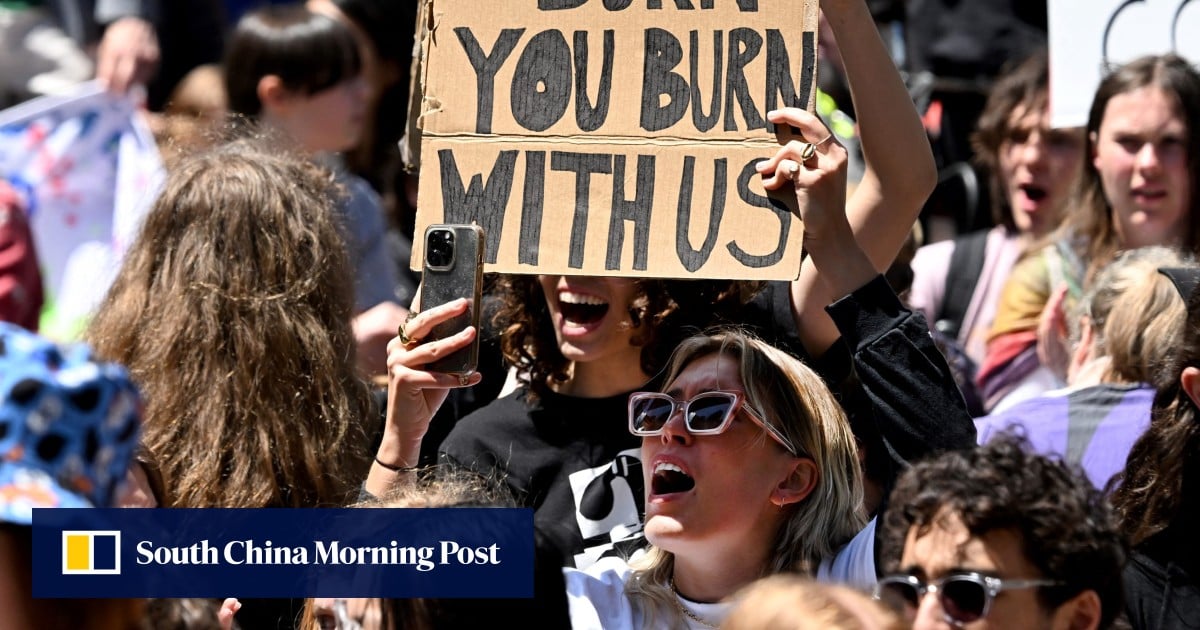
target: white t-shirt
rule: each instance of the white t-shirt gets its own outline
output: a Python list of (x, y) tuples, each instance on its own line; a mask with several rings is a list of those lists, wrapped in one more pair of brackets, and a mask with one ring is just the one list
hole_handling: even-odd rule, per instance
[(846, 585), (868, 593), (873, 591), (878, 581), (874, 555), (874, 547), (877, 519), (873, 517), (865, 527), (831, 557), (827, 557), (820, 563), (815, 577), (820, 582)]
[[(564, 571), (572, 629), (578, 630), (641, 630), (645, 625), (641, 612), (635, 609), (625, 593), (625, 584), (632, 572), (628, 564), (620, 558), (608, 557), (600, 560), (583, 570), (568, 568)], [(872, 519), (858, 534), (833, 556), (821, 562), (816, 577), (820, 582), (845, 584), (866, 591), (873, 589), (876, 583), (874, 556), (874, 539), (876, 520)], [(696, 603), (680, 598), (681, 604), (694, 614), (715, 626), (721, 624), (732, 606), (731, 602), (709, 603)], [(685, 617), (689, 630), (705, 630), (706, 626)]]

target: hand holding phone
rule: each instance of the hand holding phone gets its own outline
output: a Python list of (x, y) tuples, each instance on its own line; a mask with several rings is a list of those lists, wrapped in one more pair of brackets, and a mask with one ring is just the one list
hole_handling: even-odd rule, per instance
[[(475, 225), (449, 224), (435, 224), (426, 228), (421, 286), (418, 301), (418, 311), (423, 311), (464, 297), (468, 303), (465, 312), (437, 324), (421, 342), (427, 342), (451, 337), (471, 325), (478, 331), (482, 282), (484, 235), (482, 229)], [(476, 371), (478, 364), (479, 338), (477, 333), (471, 343), (452, 353), (437, 359), (427, 365), (428, 370), (456, 375), (464, 380)]]

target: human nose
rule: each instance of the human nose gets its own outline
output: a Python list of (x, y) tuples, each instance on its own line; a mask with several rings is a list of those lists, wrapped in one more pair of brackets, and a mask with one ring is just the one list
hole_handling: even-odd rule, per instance
[(687, 429), (684, 414), (684, 404), (676, 404), (662, 431), (662, 440), (665, 445), (674, 442), (685, 445), (691, 443), (693, 437)]
[(931, 588), (922, 593), (919, 597), (916, 613), (912, 626), (913, 630), (943, 630), (951, 627), (947, 622), (935, 589)]
[(1157, 147), (1151, 142), (1145, 142), (1136, 154), (1136, 164), (1139, 169), (1143, 171), (1155, 171), (1161, 166), (1161, 162)]
[(1025, 140), (1018, 145), (1017, 149), (1017, 153), (1020, 159), (1028, 164), (1037, 163), (1041, 161), (1045, 154), (1046, 144), (1046, 139), (1040, 131), (1035, 130), (1028, 135)]

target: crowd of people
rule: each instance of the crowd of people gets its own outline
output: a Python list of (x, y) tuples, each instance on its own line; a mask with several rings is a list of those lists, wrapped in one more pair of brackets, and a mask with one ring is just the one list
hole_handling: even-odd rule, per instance
[[(953, 76), (935, 84), (946, 126), (934, 129), (890, 38), (907, 3), (821, 0), (821, 31), (840, 118), (833, 122), (794, 106), (767, 112), (767, 121), (797, 133), (756, 166), (764, 189), (796, 196), (806, 252), (795, 281), (689, 280), (572, 275), (489, 276), (483, 305), (460, 300), (417, 311), (418, 278), (409, 269), (417, 177), (399, 167), (415, 7), (385, 0), (315, 0), (273, 3), (0, 2), (0, 41), (26, 54), (0, 60), (7, 104), (95, 76), (116, 93), (150, 81), (174, 95), (152, 104), (168, 176), (80, 343), (56, 344), (35, 334), (44, 298), (21, 197), (0, 179), (0, 489), (0, 601), (13, 628), (466, 628), (493, 622), (573, 628), (1049, 628), (1165, 630), (1200, 627), (1200, 551), (1191, 539), (1200, 476), (1200, 195), (1200, 72), (1173, 53), (1138, 58), (1106, 74), (1082, 128), (1051, 127), (1048, 54), (1031, 43), (1029, 15), (1009, 16), (1024, 25), (976, 99), (952, 99)], [(480, 505), (532, 507), (536, 545), (534, 597), (528, 600), (235, 599), (42, 601), (30, 597), (30, 507), (445, 508)], [(916, 248), (947, 155), (969, 152), (987, 192), (990, 225)], [(197, 25), (226, 23), (214, 40), (224, 56), (183, 63), (165, 33), (179, 34), (187, 10)], [(481, 345), (479, 370), (467, 377), (430, 370), (432, 361), (476, 342)], [(431, 331), (474, 306), (485, 312), (480, 324), (434, 339)], [(941, 58), (909, 41), (907, 48), (928, 71)], [(33, 33), (50, 33), (68, 54), (54, 56)], [(933, 3), (912, 3), (909, 11), (928, 20)]]

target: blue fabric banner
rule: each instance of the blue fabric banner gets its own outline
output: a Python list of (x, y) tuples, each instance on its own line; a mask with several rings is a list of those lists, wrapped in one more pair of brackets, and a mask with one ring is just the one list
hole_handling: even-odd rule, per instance
[(533, 593), (534, 532), (532, 510), (509, 508), (439, 508), (413, 509), (361, 508), (353, 509), (33, 509), (33, 593), (38, 598), (191, 597), (244, 597), (529, 598)]

